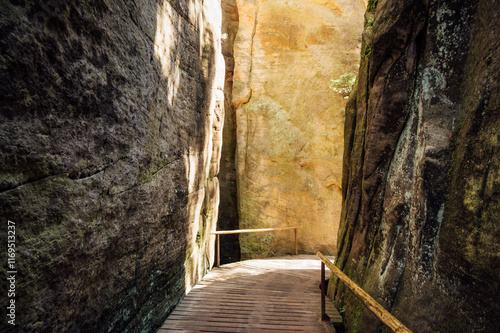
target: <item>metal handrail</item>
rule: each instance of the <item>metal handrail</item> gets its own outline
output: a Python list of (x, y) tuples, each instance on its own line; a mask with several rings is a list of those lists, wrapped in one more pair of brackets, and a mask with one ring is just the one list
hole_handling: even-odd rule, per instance
[(403, 333), (413, 333), (409, 329), (391, 314), (377, 302), (373, 298), (354, 282), (327, 258), (322, 253), (318, 251), (316, 255), (321, 259), (321, 272), (322, 316), (323, 320), (327, 318), (325, 310), (325, 264), (331, 270), (348, 289), (352, 291), (357, 298), (362, 301), (367, 308), (380, 319), (382, 323), (388, 327), (392, 332)]
[(294, 229), (295, 235), (295, 253), (297, 256), (298, 252), (297, 229), (303, 227), (301, 226), (297, 227), (282, 227), (274, 228), (252, 229), (229, 230), (224, 230), (211, 232), (212, 235), (216, 235), (217, 237), (217, 267), (220, 267), (220, 235), (227, 234), (249, 233), (252, 232), (264, 232), (280, 230), (285, 230)]

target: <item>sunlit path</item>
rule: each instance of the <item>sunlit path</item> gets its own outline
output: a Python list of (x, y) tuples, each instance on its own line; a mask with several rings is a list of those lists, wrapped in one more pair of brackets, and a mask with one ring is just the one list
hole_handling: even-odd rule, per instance
[[(234, 263), (215, 268), (188, 294), (167, 319), (159, 332), (323, 332), (334, 332), (332, 323), (321, 322), (320, 295), (320, 262), (315, 255), (300, 255), (281, 258), (250, 260)], [(327, 313), (332, 321), (341, 322), (341, 317), (331, 303), (327, 301)]]

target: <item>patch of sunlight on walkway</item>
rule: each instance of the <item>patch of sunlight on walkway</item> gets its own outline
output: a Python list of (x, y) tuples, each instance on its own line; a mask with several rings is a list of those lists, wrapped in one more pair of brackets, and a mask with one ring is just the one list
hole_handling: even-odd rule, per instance
[(224, 265), (209, 272), (190, 292), (166, 320), (159, 332), (174, 332), (178, 331), (201, 332), (205, 331), (216, 332), (290, 332), (294, 331), (307, 332), (334, 332), (333, 322), (342, 322), (341, 317), (331, 302), (327, 302), (327, 313), (332, 320), (328, 322), (321, 322), (321, 293), (319, 288), (321, 267), (321, 261), (315, 255), (301, 255), (276, 258), (248, 260)]

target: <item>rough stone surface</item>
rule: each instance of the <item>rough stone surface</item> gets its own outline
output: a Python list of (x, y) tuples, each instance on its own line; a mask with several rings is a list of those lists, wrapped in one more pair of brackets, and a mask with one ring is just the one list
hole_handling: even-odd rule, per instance
[[(225, 100), (224, 109), (225, 113), (224, 117), (223, 142), (220, 165), (220, 207), (218, 221), (218, 230), (232, 230), (239, 229), (239, 221), (237, 199), (236, 150), (236, 116), (235, 109), (232, 104), (232, 93), (233, 87), (234, 65), (233, 47), (239, 24), (239, 18), (237, 6), (235, 0), (222, 0), (222, 52), (224, 56), (226, 67), (226, 71), (224, 87), (224, 96)], [(234, 262), (240, 260), (240, 248), (238, 234), (220, 236), (220, 242), (221, 254), (220, 259), (222, 263)]]
[[(338, 241), (339, 256), (336, 264), (378, 301), (415, 332), (499, 332), (500, 266), (500, 177), (499, 142), (500, 114), (499, 104), (500, 90), (499, 17), (500, 1), (368, 1), (357, 92), (351, 96), (346, 109), (345, 143), (343, 183), (343, 209)], [(330, 287), (338, 307), (344, 307), (347, 327), (354, 332), (378, 332), (381, 326), (373, 325), (374, 319), (344, 287), (333, 280)]]
[[(237, 166), (240, 228), (303, 226), (299, 233), (299, 250), (310, 254), (319, 249), (328, 254), (335, 252), (337, 231), (341, 204), (341, 172), (343, 148), (344, 99), (329, 89), (330, 80), (357, 69), (362, 21), (365, 6), (363, 1), (270, 0), (266, 1), (237, 0), (239, 27), (234, 46), (235, 63), (232, 102), (236, 110), (237, 138), (236, 162)], [(269, 234), (247, 234), (240, 237), (242, 257), (254, 257), (294, 253), (293, 231), (283, 231)]]
[[(213, 262), (213, 239), (207, 233), (215, 228), (218, 203), (218, 171), (222, 134), (224, 66), (220, 48), (221, 5), (216, 1), (130, 1), (110, 0), (88, 1), (0, 1), (0, 212), (2, 249), (7, 247), (7, 219), (16, 222), (16, 330), (5, 322), (6, 296), (2, 296), (1, 332), (150, 332), (160, 325), (172, 308)], [(1, 251), (2, 270), (5, 274), (6, 251)], [(3, 278), (1, 290), (6, 290), (6, 282)]]

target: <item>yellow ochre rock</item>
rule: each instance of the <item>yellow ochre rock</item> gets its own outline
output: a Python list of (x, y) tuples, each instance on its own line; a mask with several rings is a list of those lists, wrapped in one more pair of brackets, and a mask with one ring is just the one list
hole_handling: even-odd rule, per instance
[[(365, 5), (363, 1), (278, 0), (262, 1), (237, 0), (239, 28), (234, 47), (235, 62), (233, 92), (233, 104), (236, 109), (237, 137), (237, 162), (240, 228), (251, 228), (294, 226), (304, 226), (299, 231), (299, 252), (315, 253), (318, 249), (332, 255), (336, 249), (336, 239), (341, 208), (341, 182), (345, 99), (329, 89), (330, 81), (346, 73), (357, 71)], [(294, 252), (293, 231), (282, 231), (269, 234), (247, 234), (239, 237), (243, 258), (275, 255)]]

